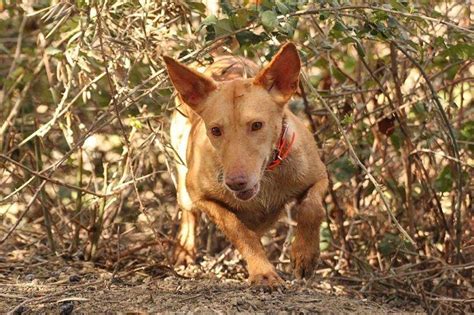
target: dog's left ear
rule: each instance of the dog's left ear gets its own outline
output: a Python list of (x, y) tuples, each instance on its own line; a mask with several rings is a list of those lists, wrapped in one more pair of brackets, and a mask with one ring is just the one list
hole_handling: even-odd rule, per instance
[(270, 94), (274, 97), (276, 102), (280, 104), (285, 104), (297, 90), (301, 65), (297, 50), (294, 44), (289, 42), (283, 45), (280, 49), (278, 53), (274, 56), (272, 60), (265, 68), (261, 70), (255, 78), (254, 83), (262, 86), (269, 91)]

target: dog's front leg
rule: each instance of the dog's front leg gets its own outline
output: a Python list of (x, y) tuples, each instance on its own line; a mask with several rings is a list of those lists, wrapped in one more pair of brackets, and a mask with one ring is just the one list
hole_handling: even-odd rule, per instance
[(268, 259), (260, 240), (260, 236), (255, 232), (249, 229), (246, 225), (242, 223), (236, 215), (224, 207), (212, 201), (202, 200), (195, 204), (201, 209), (206, 212), (211, 219), (223, 232), (230, 241), (236, 247), (247, 263), (249, 275), (249, 283), (256, 285), (260, 285), (268, 287), (276, 287), (282, 285), (283, 281), (278, 275), (274, 267)]
[(297, 225), (295, 232), (295, 238), (292, 245), (292, 264), (295, 276), (298, 278), (307, 278), (311, 277), (318, 262), (319, 256), (319, 240), (320, 226), (324, 218), (325, 213), (322, 203), (322, 198), (327, 188), (328, 180), (324, 178), (310, 187), (305, 195), (296, 208), (296, 213), (295, 218)]

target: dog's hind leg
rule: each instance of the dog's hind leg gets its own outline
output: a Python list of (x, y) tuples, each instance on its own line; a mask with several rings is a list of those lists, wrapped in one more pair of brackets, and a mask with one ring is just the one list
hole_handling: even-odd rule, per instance
[(174, 259), (175, 265), (187, 265), (195, 263), (196, 249), (196, 229), (199, 221), (200, 213), (196, 208), (191, 210), (183, 210), (177, 239), (177, 243), (174, 252)]
[[(175, 150), (177, 177), (177, 199), (178, 205), (181, 211), (181, 219), (180, 226), (174, 251), (173, 259), (176, 265), (185, 265), (194, 263), (196, 252), (196, 229), (200, 214), (198, 210), (194, 208), (190, 197), (186, 187), (186, 178), (188, 170), (185, 160), (186, 159), (189, 136), (191, 128), (191, 123), (189, 119), (179, 111), (175, 111), (171, 118), (170, 136), (171, 140), (171, 144)], [(186, 112), (185, 106), (180, 108)]]
[(177, 243), (174, 252), (174, 259), (175, 265), (186, 265), (194, 263), (196, 254), (196, 230), (199, 223), (200, 211), (194, 207), (185, 185), (185, 180), (187, 169), (184, 165), (178, 165), (178, 191), (177, 196), (178, 200), (178, 204), (181, 210), (181, 217), (180, 226), (177, 238)]
[(319, 253), (320, 227), (325, 215), (322, 199), (327, 188), (328, 184), (327, 178), (323, 178), (310, 187), (303, 198), (296, 207), (295, 219), (297, 223), (294, 240), (292, 246), (291, 256), (294, 273), (297, 278), (309, 278), (313, 273), (317, 265), (319, 257)]

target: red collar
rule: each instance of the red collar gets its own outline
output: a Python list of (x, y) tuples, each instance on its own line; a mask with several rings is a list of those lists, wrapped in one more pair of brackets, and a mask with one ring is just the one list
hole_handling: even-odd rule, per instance
[(287, 139), (288, 128), (289, 130), (288, 123), (283, 119), (282, 129), (277, 145), (277, 146), (274, 150), (273, 159), (268, 165), (266, 169), (269, 170), (273, 170), (279, 166), (284, 159), (288, 157), (289, 154), (294, 143), (296, 135), (294, 131), (292, 135), (289, 143)]

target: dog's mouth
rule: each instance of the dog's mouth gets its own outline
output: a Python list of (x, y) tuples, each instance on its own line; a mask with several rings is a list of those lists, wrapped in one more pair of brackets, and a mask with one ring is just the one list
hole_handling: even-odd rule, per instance
[(245, 201), (247, 201), (251, 199), (258, 193), (259, 189), (259, 182), (252, 187), (252, 188), (240, 191), (238, 191), (234, 192), (235, 197), (238, 199)]

